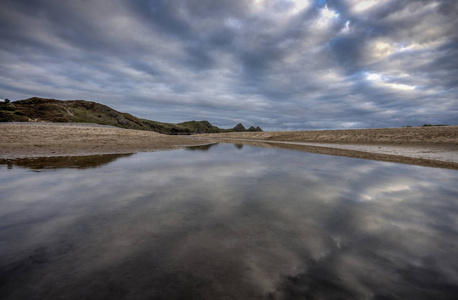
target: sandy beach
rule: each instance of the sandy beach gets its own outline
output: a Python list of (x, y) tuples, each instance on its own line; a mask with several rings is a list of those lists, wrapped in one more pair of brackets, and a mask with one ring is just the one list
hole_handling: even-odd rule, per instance
[(122, 129), (92, 124), (26, 123), (0, 123), (0, 159), (8, 159), (30, 157), (68, 156), (83, 155), (133, 153), (176, 149), (183, 146), (200, 145), (215, 142), (225, 142), (249, 144), (267, 147), (277, 147), (317, 153), (421, 165), (426, 166), (458, 169), (458, 126), (434, 126), (411, 128), (365, 129), (349, 130), (308, 131), (288, 132), (250, 132), (195, 135), (191, 137), (185, 136), (171, 136), (148, 131)]
[(70, 124), (48, 123), (0, 123), (0, 158), (6, 159), (30, 157), (61, 156), (93, 155), (100, 154), (118, 154), (155, 151), (176, 149), (183, 146), (196, 145), (202, 144), (202, 141), (192, 139), (181, 136), (171, 136), (149, 131), (123, 129), (107, 126), (103, 126), (92, 124)]

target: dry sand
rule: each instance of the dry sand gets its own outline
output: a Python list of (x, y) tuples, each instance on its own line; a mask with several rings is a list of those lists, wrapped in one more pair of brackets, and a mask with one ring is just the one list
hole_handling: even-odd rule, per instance
[(27, 123), (0, 123), (0, 158), (7, 159), (29, 157), (58, 156), (131, 153), (175, 149), (181, 146), (208, 144), (210, 142), (226, 142), (250, 144), (268, 147), (278, 147), (317, 153), (413, 164), (435, 167), (458, 169), (458, 126), (438, 126), (411, 128), (365, 129), (357, 130), (302, 131), (292, 132), (255, 132), (208, 134), (196, 135), (192, 138), (181, 136), (170, 136), (148, 131), (122, 129), (106, 126), (85, 124)]
[(334, 130), (306, 131), (282, 131), (260, 132), (239, 132), (215, 134), (207, 134), (195, 135), (202, 137), (238, 138), (263, 140), (299, 142), (310, 142), (348, 144), (421, 144), (451, 144), (458, 145), (458, 126), (426, 126), (424, 127), (392, 128), (370, 129)]
[(126, 153), (143, 152), (174, 149), (181, 146), (202, 144), (202, 141), (192, 139), (180, 136), (170, 136), (148, 131), (123, 129), (107, 126), (102, 126), (86, 124), (26, 123), (0, 123), (0, 158), (16, 158), (31, 157), (54, 156), (65, 156)]

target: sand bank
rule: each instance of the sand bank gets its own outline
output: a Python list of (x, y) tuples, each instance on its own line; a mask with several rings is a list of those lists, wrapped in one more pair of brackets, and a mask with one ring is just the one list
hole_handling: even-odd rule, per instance
[(426, 126), (424, 127), (388, 128), (370, 129), (333, 130), (301, 131), (279, 131), (257, 132), (241, 132), (194, 135), (197, 137), (211, 137), (244, 139), (267, 140), (278, 141), (301, 142), (326, 143), (349, 144), (416, 144), (420, 145), (429, 144), (437, 144), (458, 145), (458, 126)]

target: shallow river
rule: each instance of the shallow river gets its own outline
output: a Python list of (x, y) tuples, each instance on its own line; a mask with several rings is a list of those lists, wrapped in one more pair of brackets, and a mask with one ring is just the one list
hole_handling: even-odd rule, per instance
[(458, 293), (458, 171), (306, 153), (297, 151), (227, 144), (172, 151), (124, 155), (16, 160), (0, 163), (0, 299), (454, 299)]

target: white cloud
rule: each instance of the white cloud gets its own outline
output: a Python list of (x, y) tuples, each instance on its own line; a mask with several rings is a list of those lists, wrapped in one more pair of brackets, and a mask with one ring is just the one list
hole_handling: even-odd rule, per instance
[(306, 8), (308, 8), (310, 4), (310, 0), (290, 0), (295, 3), (295, 7), (294, 11), (297, 12), (299, 12), (305, 9)]
[(384, 5), (385, 4), (391, 0), (347, 0), (347, 1), (350, 5), (352, 13), (353, 12), (359, 14), (365, 13), (370, 10), (374, 9), (378, 6)]
[(369, 73), (366, 75), (366, 79), (373, 82), (375, 84), (380, 87), (389, 87), (389, 88), (401, 90), (406, 91), (410, 91), (415, 90), (416, 86), (415, 86), (404, 84), (393, 82), (393, 78), (388, 78), (380, 74), (373, 73)]

